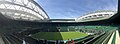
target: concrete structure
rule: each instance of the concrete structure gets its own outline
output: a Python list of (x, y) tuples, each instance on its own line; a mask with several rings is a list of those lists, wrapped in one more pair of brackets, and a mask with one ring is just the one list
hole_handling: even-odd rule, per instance
[(75, 19), (52, 19), (48, 20), (51, 22), (75, 22)]
[(33, 0), (0, 0), (0, 13), (1, 13), (7, 18), (15, 20), (19, 20), (30, 21), (37, 21), (42, 22), (40, 21), (45, 21), (49, 20), (49, 18), (47, 14), (41, 7), (42, 6), (40, 6)]
[(87, 14), (76, 19), (74, 20), (77, 22), (82, 22), (91, 21), (95, 21), (107, 19), (111, 17), (115, 14), (116, 14), (116, 11), (113, 11), (106, 10), (102, 11), (99, 11), (91, 12)]

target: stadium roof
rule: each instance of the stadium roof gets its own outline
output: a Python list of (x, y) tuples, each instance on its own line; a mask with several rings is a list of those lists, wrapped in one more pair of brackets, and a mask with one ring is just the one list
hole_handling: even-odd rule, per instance
[(51, 22), (75, 22), (75, 19), (52, 19), (48, 20)]
[[(106, 12), (112, 12), (117, 13), (117, 11), (107, 10), (96, 10), (98, 11), (93, 11), (85, 14), (82, 16), (84, 16), (95, 13)], [(81, 16), (77, 18), (83, 17)]]
[(82, 22), (91, 21), (95, 21), (100, 20), (107, 19), (111, 17), (117, 13), (116, 11), (104, 10), (98, 10), (100, 11), (96, 11), (88, 13), (86, 15), (78, 17), (76, 20), (78, 22)]
[(33, 21), (45, 21), (49, 20), (49, 16), (47, 14), (40, 5), (39, 5), (33, 0), (0, 0), (0, 11), (5, 17), (16, 20), (20, 20)]
[[(48, 15), (47, 14), (39, 4), (38, 4), (33, 0), (0, 0), (0, 12), (5, 16), (8, 18), (10, 18), (16, 20), (22, 20), (35, 21), (40, 21), (38, 22), (45, 21), (58, 22), (75, 22), (75, 18), (74, 20), (72, 19), (73, 20), (69, 19), (61, 19), (63, 20), (59, 19), (52, 19), (50, 20)], [(101, 10), (103, 11), (99, 10), (97, 11), (91, 12), (86, 14), (86, 15), (99, 12), (115, 12), (117, 11), (105, 10)]]

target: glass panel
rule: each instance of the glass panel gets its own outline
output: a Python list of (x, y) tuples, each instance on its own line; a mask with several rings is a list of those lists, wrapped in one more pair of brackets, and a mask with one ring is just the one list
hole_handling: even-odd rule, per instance
[(1, 3), (0, 8), (5, 8), (4, 4), (2, 4)]
[(21, 14), (17, 13), (13, 14), (16, 15), (17, 15), (17, 16)]

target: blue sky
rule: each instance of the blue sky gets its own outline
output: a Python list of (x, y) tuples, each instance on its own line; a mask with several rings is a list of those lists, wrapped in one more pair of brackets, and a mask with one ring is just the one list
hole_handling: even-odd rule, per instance
[(90, 12), (98, 10), (111, 10), (116, 11), (117, 9), (117, 0), (34, 0), (39, 4), (40, 4), (47, 13), (51, 19), (73, 19), (83, 15)]

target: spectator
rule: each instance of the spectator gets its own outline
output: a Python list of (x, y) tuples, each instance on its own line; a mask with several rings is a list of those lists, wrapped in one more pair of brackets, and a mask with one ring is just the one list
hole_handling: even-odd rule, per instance
[(48, 40), (43, 40), (43, 44), (48, 44), (47, 41)]
[(60, 44), (61, 41), (59, 40), (57, 40), (57, 44)]
[(68, 38), (67, 44), (70, 44), (70, 40)]
[(26, 44), (25, 40), (24, 39), (22, 44)]
[(75, 40), (72, 40), (72, 44), (75, 44), (74, 41)]

